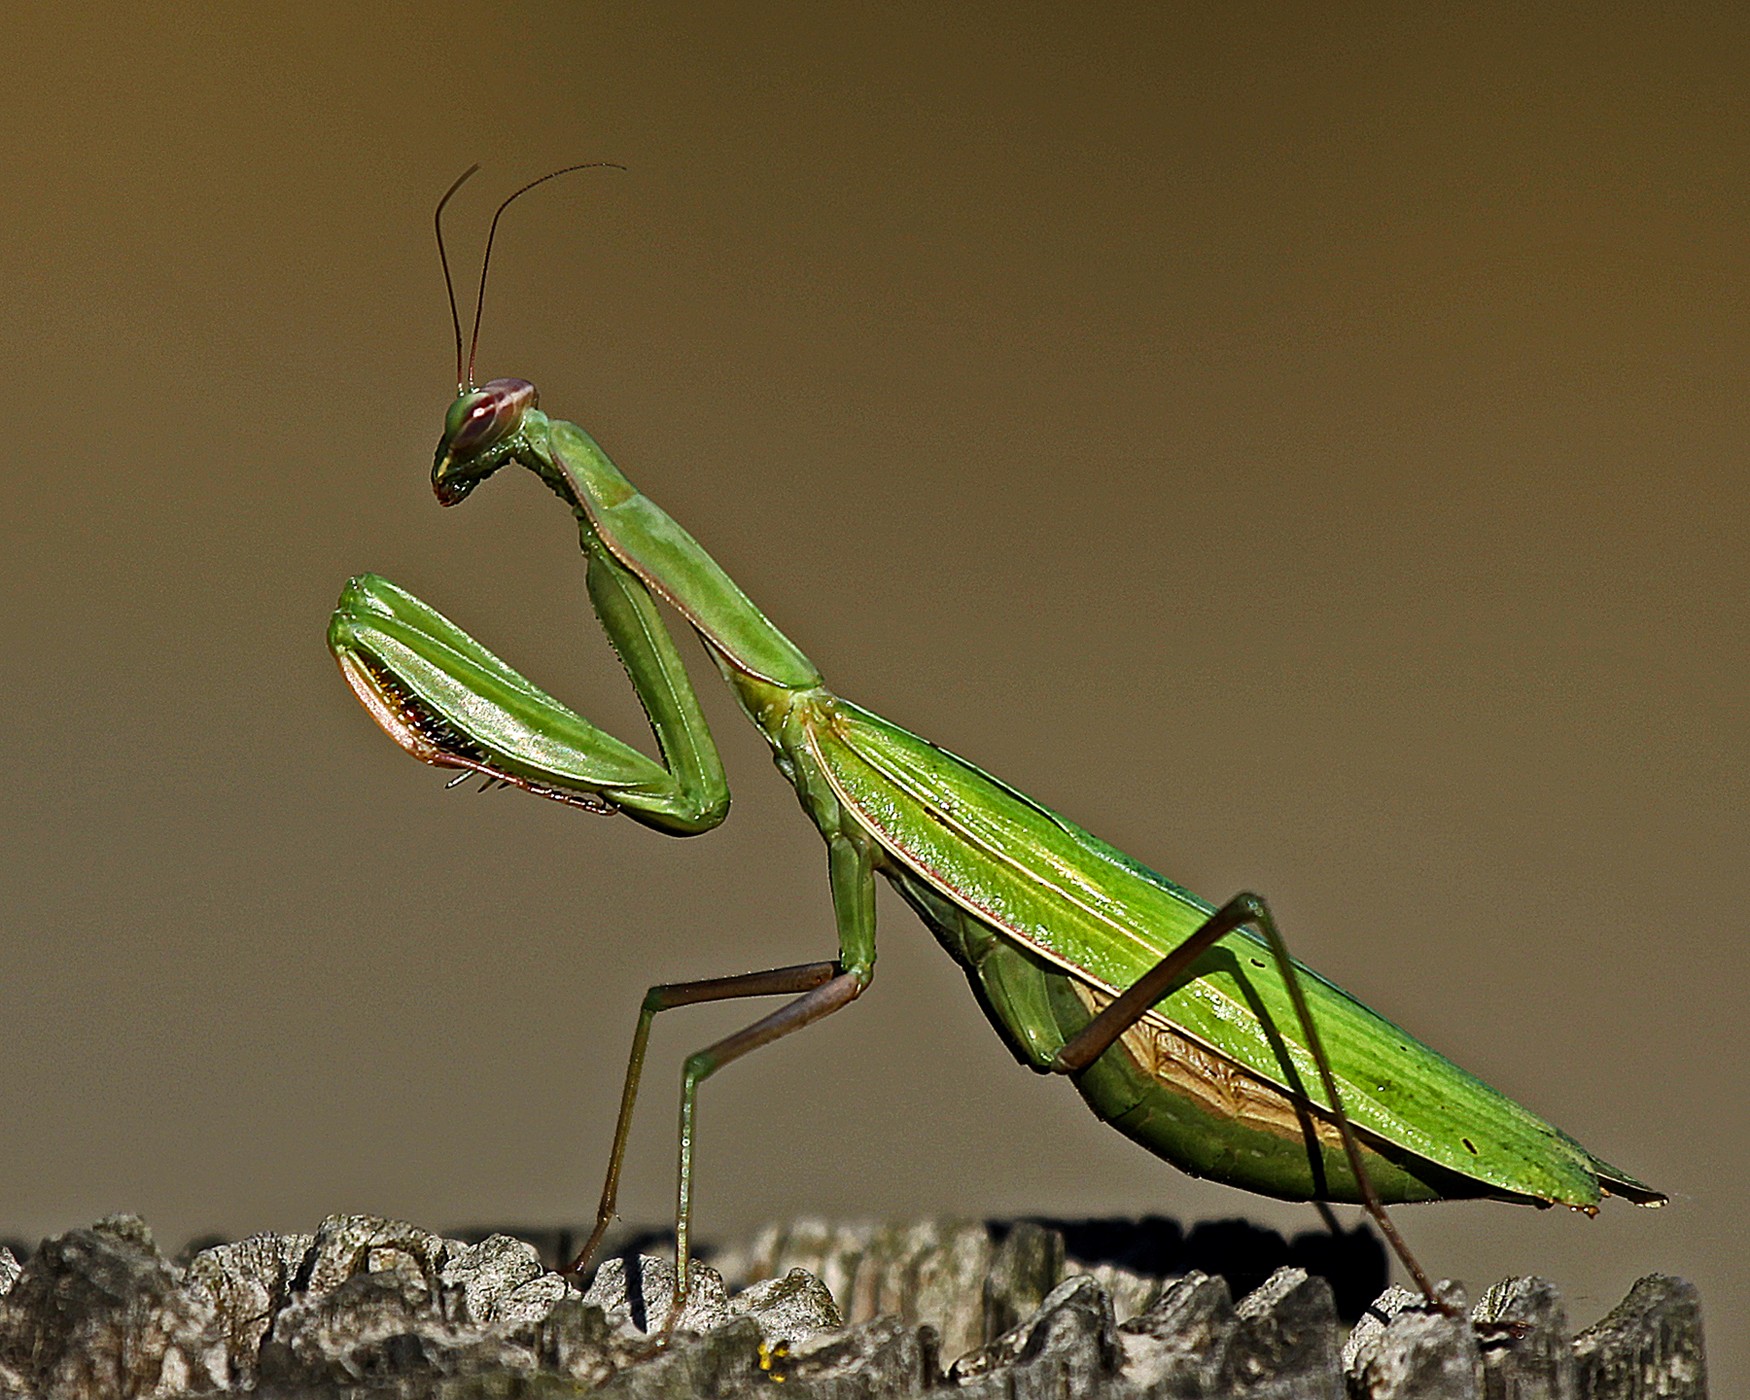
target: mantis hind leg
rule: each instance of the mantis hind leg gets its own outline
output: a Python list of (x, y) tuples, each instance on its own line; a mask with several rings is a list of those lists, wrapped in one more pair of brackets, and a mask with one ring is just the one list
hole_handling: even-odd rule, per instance
[(1264, 899), (1250, 892), (1238, 894), (1209, 917), (1196, 931), (1096, 1015), (1081, 1031), (1064, 1044), (1047, 1067), (1054, 1073), (1075, 1074), (1087, 1068), (1184, 978), (1198, 958), (1223, 937), (1249, 925), (1262, 933), (1276, 957), (1327, 1097), (1330, 1114), (1338, 1131), (1365, 1208), (1430, 1304), (1444, 1311), (1448, 1309), (1389, 1217), (1370, 1180), (1355, 1131), (1347, 1115), (1293, 961)]

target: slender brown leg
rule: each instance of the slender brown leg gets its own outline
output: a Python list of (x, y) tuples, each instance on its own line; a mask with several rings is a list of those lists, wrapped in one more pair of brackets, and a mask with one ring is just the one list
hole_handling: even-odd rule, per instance
[(858, 997), (869, 983), (871, 973), (867, 969), (841, 972), (753, 1024), (690, 1056), (685, 1063), (680, 1111), (680, 1136), (677, 1198), (676, 1295), (670, 1322), (678, 1316), (688, 1284), (692, 1160), (697, 1086), (723, 1066), (843, 1008)]
[(652, 986), (643, 1000), (632, 1045), (606, 1177), (593, 1232), (565, 1271), (579, 1274), (588, 1264), (611, 1222), (616, 1218), (617, 1191), (651, 1026), (657, 1012), (674, 1007), (738, 998), (806, 992), (830, 981), (839, 971), (837, 962), (817, 962), (766, 971)]
[(1235, 896), (1137, 982), (1123, 992), (1062, 1047), (1049, 1066), (1053, 1072), (1074, 1074), (1093, 1062), (1185, 976), (1192, 964), (1219, 939), (1246, 925), (1254, 926), (1265, 936), (1283, 972), (1285, 982), (1328, 1098), (1331, 1116), (1336, 1125), (1366, 1209), (1430, 1304), (1445, 1313), (1453, 1311), (1440, 1297), (1389, 1218), (1369, 1179), (1354, 1130), (1342, 1105), (1340, 1095), (1299, 978), (1284, 941), (1263, 898), (1248, 892)]

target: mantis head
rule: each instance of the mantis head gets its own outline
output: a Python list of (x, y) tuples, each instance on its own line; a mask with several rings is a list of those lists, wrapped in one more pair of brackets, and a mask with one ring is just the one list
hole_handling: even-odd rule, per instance
[(432, 485), (439, 502), (447, 506), (460, 502), (474, 487), (516, 455), (526, 414), (538, 406), (538, 394), (534, 384), (518, 378), (501, 378), (462, 392), (450, 405), (432, 470)]
[(449, 408), (432, 473), (433, 489), (442, 505), (452, 505), (463, 499), (478, 483), (516, 456), (526, 415), (537, 407), (538, 397), (533, 383), (515, 378), (496, 379), (476, 388), (473, 375), (492, 247), (500, 218), (512, 202), (541, 184), (574, 171), (603, 167), (625, 169), (612, 162), (589, 162), (554, 170), (520, 187), (499, 205), (488, 229), (477, 292), (472, 339), (464, 362), (462, 328), (441, 225), (445, 206), (461, 186), (480, 168), (477, 164), (464, 171), (439, 200), (434, 213), (434, 226), (455, 334), (458, 395)]

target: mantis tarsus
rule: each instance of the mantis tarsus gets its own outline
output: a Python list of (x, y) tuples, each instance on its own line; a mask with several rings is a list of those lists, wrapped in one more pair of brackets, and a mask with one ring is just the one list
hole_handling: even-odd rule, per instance
[[(697, 1086), (727, 1063), (849, 1005), (869, 987), (874, 965), (876, 874), (885, 876), (965, 971), (976, 997), (1018, 1061), (1039, 1072), (1068, 1075), (1097, 1116), (1183, 1170), (1278, 1198), (1363, 1204), (1432, 1302), (1437, 1295), (1382, 1208), (1395, 1202), (1484, 1197), (1593, 1212), (1603, 1194), (1655, 1206), (1666, 1199), (1292, 960), (1263, 899), (1246, 892), (1216, 908), (978, 769), (829, 691), (812, 663), (774, 627), (690, 535), (627, 480), (583, 429), (540, 412), (533, 384), (505, 377), (476, 387), (444, 256), (456, 335), (458, 395), (449, 407), (431, 478), (440, 503), (453, 506), (507, 462), (529, 467), (569, 506), (578, 524), (592, 604), (646, 711), (661, 758), (653, 760), (552, 699), (427, 605), (375, 575), (351, 580), (330, 623), (329, 643), (349, 684), (378, 723), (412, 756), (681, 836), (708, 832), (726, 817), (730, 797), (718, 755), (659, 603), (673, 607), (698, 636), (825, 841), (839, 952), (830, 961), (651, 987), (639, 1012), (596, 1227), (572, 1268), (583, 1268), (615, 1215), (618, 1182), (652, 1019), (668, 1007), (743, 997), (791, 996), (784, 1006), (686, 1059), (682, 1079), (676, 1236), (678, 1290), (688, 1278)], [(483, 261), (473, 332), (476, 347), (488, 261)], [(440, 256), (443, 208), (470, 170), (438, 202)]]

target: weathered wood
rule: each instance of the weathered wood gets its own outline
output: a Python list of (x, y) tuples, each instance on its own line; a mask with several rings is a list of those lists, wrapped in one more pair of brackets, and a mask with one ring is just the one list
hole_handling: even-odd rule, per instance
[(1395, 1287), (1382, 1296), (1352, 1334), (1344, 1355), (1351, 1396), (1368, 1400), (1483, 1400), (1483, 1365), (1476, 1336), (1467, 1317), (1463, 1295), (1448, 1283), (1442, 1295), (1457, 1311), (1455, 1316), (1430, 1309), (1419, 1296)]
[[(781, 1393), (804, 1400), (877, 1400), (933, 1394), (971, 1400), (1344, 1400), (1688, 1400), (1706, 1395), (1699, 1304), (1691, 1286), (1659, 1275), (1642, 1280), (1611, 1315), (1571, 1343), (1559, 1297), (1543, 1280), (1510, 1280), (1485, 1294), (1471, 1321), (1431, 1312), (1399, 1289), (1380, 1296), (1345, 1342), (1331, 1286), (1299, 1268), (1283, 1267), (1235, 1300), (1228, 1280), (1197, 1269), (1170, 1276), (1149, 1272), (1165, 1255), (1137, 1228), (937, 1223), (887, 1227), (792, 1226), (765, 1232), (746, 1251), (717, 1256), (730, 1279), (702, 1266), (671, 1336), (661, 1337), (674, 1296), (672, 1265), (632, 1254), (608, 1259), (586, 1291), (544, 1267), (532, 1245), (500, 1234), (469, 1244), (375, 1217), (332, 1216), (312, 1235), (269, 1235), (199, 1250), (181, 1264), (164, 1259), (141, 1221), (119, 1216), (45, 1242), (22, 1264), (0, 1252), (0, 1395), (66, 1400), (252, 1395), (278, 1400), (499, 1400), (591, 1394), (626, 1400)], [(1119, 1246), (1092, 1260), (1089, 1241), (1109, 1237)]]
[(1493, 1286), (1479, 1299), (1474, 1316), (1478, 1322), (1500, 1325), (1500, 1331), (1479, 1336), (1483, 1374), (1483, 1400), (1574, 1400), (1577, 1393), (1574, 1346), (1565, 1310), (1552, 1284), (1540, 1278), (1519, 1278)]
[(1656, 1274), (1640, 1279), (1621, 1303), (1600, 1322), (1580, 1335), (1575, 1344), (1579, 1400), (1701, 1400), (1707, 1393), (1700, 1301), (1695, 1287), (1683, 1280)]

